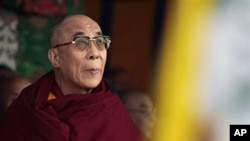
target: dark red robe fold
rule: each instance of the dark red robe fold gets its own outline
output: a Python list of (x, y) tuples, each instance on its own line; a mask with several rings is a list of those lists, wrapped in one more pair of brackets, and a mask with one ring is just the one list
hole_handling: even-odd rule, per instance
[[(59, 87), (55, 82), (54, 74), (53, 72), (49, 72), (35, 83), (23, 90), (21, 94), (13, 103), (7, 112), (0, 121), (0, 140), (3, 141), (142, 141), (142, 135), (129, 117), (125, 109), (117, 96), (113, 94), (107, 84), (103, 80), (99, 86), (92, 91), (92, 94), (75, 94), (63, 95)], [(56, 97), (56, 99), (48, 100), (48, 95), (51, 91)]]

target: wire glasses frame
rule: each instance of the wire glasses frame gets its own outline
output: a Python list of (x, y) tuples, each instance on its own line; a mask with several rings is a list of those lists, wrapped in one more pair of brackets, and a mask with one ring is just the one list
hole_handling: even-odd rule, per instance
[(87, 48), (90, 47), (90, 43), (92, 40), (95, 44), (98, 50), (109, 49), (111, 41), (110, 36), (97, 36), (93, 38), (91, 38), (87, 36), (82, 36), (84, 37), (74, 37), (73, 41), (60, 44), (54, 46), (51, 48), (55, 48), (71, 44), (73, 44), (78, 48), (82, 49), (82, 50)]
[(146, 115), (155, 114), (156, 112), (156, 108), (142, 108), (134, 109), (128, 108), (127, 110), (130, 112), (134, 113), (138, 113)]

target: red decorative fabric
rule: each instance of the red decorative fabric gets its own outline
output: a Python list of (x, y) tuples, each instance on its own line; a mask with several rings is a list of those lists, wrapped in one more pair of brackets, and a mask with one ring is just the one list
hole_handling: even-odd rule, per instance
[[(75, 94), (63, 95), (59, 87), (55, 82), (53, 70), (44, 76), (35, 83), (23, 90), (21, 94), (13, 103), (0, 122), (0, 140), (3, 141), (142, 141), (142, 135), (129, 117), (125, 109), (117, 96), (113, 94), (107, 84), (103, 80), (97, 88), (93, 90), (92, 94)], [(47, 101), (49, 92), (51, 92), (57, 97), (55, 99)]]
[(26, 13), (27, 12), (35, 14), (40, 14), (50, 16), (61, 16), (65, 14), (67, 9), (66, 10), (65, 0), (23, 0), (23, 9)]

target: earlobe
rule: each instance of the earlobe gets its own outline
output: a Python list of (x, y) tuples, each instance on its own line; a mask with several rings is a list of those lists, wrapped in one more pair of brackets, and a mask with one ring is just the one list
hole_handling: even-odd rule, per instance
[(59, 61), (60, 63), (59, 58), (55, 49), (49, 49), (48, 54), (48, 58), (50, 62), (54, 68), (58, 68), (60, 65)]

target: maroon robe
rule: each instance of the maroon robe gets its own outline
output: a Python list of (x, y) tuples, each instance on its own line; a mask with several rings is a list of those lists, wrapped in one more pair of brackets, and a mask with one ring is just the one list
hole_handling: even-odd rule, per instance
[[(142, 135), (131, 119), (117, 96), (113, 94), (107, 84), (103, 80), (99, 86), (92, 91), (92, 94), (75, 94), (63, 95), (58, 85), (56, 84), (53, 72), (49, 72), (35, 83), (24, 89), (19, 97), (12, 104), (7, 112), (0, 121), (0, 140), (3, 141), (142, 141)], [(56, 99), (48, 100), (48, 95), (51, 91), (56, 97)]]

